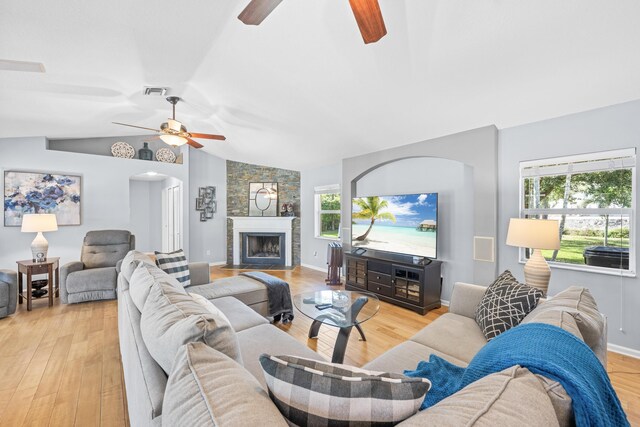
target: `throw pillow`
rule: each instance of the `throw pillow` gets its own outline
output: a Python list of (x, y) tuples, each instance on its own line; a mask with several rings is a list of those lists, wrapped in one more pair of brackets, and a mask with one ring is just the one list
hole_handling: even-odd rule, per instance
[(188, 262), (183, 250), (181, 249), (170, 253), (162, 253), (155, 250), (156, 260), (156, 264), (165, 272), (176, 279), (185, 287), (190, 286), (190, 279)]
[(235, 332), (225, 317), (216, 316), (207, 311), (188, 294), (178, 291), (171, 286), (163, 283), (159, 283), (151, 288), (141, 314), (140, 328), (143, 340), (150, 354), (168, 375), (178, 349), (189, 342), (203, 342), (242, 364), (238, 340)]
[(544, 293), (536, 288), (521, 284), (514, 278), (510, 271), (506, 270), (486, 290), (476, 310), (475, 319), (488, 341), (493, 339), (501, 333), (519, 324), (529, 312), (533, 310)]
[(245, 426), (286, 427), (287, 423), (254, 376), (234, 360), (202, 343), (189, 343), (179, 349), (166, 385), (162, 410), (162, 426), (184, 426), (211, 427), (218, 426)]
[(327, 363), (293, 356), (271, 356), (262, 354), (260, 360), (270, 396), (284, 417), (291, 423), (298, 426), (315, 425), (362, 425), (391, 426), (409, 417), (418, 411), (431, 384), (426, 378), (411, 378), (398, 374), (369, 371), (344, 365)]
[(595, 300), (588, 289), (576, 286), (571, 286), (544, 302), (531, 313), (531, 316), (539, 316), (543, 313), (557, 311), (562, 311), (570, 313), (575, 319), (578, 328), (585, 342), (590, 348), (594, 349), (601, 345), (601, 341), (604, 333), (604, 318), (598, 310)]
[(133, 302), (141, 313), (145, 303), (151, 289), (154, 285), (161, 282), (171, 286), (179, 292), (187, 294), (181, 284), (175, 279), (154, 265), (144, 263), (140, 263), (131, 276), (129, 284), (129, 294)]

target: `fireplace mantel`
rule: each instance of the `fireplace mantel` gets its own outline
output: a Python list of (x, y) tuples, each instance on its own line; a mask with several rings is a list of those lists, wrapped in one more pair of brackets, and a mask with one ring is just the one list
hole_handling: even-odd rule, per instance
[(255, 232), (276, 232), (285, 233), (286, 247), (285, 246), (286, 253), (285, 254), (286, 266), (293, 266), (292, 255), (293, 242), (292, 223), (295, 217), (242, 217), (232, 216), (234, 217), (227, 217), (233, 221), (233, 241), (232, 245), (233, 255), (233, 264), (238, 266), (241, 262), (241, 237), (240, 233)]

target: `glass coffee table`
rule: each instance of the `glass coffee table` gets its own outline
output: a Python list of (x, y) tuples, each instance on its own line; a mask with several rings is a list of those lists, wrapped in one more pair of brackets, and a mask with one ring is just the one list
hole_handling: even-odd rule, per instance
[(309, 333), (309, 338), (317, 338), (320, 327), (323, 324), (339, 328), (339, 332), (335, 344), (332, 359), (332, 363), (343, 363), (349, 336), (353, 327), (357, 329), (363, 341), (367, 341), (365, 335), (360, 325), (375, 315), (379, 309), (379, 300), (375, 295), (367, 292), (322, 290), (302, 293), (293, 296), (293, 303), (299, 311), (313, 320)]

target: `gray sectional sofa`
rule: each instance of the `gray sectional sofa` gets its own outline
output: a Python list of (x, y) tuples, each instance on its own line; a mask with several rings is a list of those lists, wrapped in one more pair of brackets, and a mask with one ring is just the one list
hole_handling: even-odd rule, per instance
[(18, 294), (17, 273), (13, 271), (9, 270), (0, 269), (0, 318), (6, 317), (16, 312)]
[[(262, 425), (287, 425), (267, 395), (265, 382), (258, 358), (260, 354), (293, 355), (323, 361), (321, 356), (265, 320), (266, 294), (263, 285), (250, 279), (240, 281), (225, 279), (209, 283), (209, 270), (207, 264), (190, 264), (192, 285), (183, 290), (204, 296), (226, 315), (235, 333), (241, 356), (240, 362), (201, 342), (184, 345), (178, 350), (171, 371), (166, 373), (151, 355), (141, 332), (142, 313), (131, 298), (130, 289), (140, 285), (131, 277), (139, 264), (153, 264), (146, 256), (132, 251), (123, 259), (118, 278), (118, 316), (120, 343), (131, 426), (169, 425), (174, 426), (250, 426), (260, 420)], [(427, 425), (536, 425), (545, 420), (546, 425), (570, 425), (572, 421), (571, 400), (559, 383), (532, 374), (524, 368), (514, 367), (478, 381), (434, 406), (411, 417), (400, 424), (408, 426)], [(486, 287), (457, 283), (454, 289), (449, 310), (410, 339), (383, 354), (366, 365), (365, 369), (400, 373), (406, 369), (414, 369), (419, 361), (428, 359), (433, 353), (464, 367), (487, 342), (474, 320), (475, 309)], [(552, 323), (580, 336), (579, 328), (572, 316), (565, 316), (563, 311), (552, 310), (535, 314), (531, 321)], [(606, 324), (597, 336), (590, 337), (589, 345), (604, 364), (606, 360)], [(523, 399), (528, 402), (517, 411), (507, 409)]]

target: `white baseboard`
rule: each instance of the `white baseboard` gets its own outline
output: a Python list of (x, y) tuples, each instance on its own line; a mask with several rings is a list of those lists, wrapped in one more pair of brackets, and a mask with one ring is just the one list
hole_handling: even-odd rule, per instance
[(312, 269), (318, 271), (325, 272), (327, 271), (326, 268), (323, 268), (312, 265), (311, 264), (301, 263), (301, 266), (307, 268)]
[(209, 262), (209, 266), (213, 267), (214, 266), (225, 265), (228, 263), (225, 261), (218, 261), (210, 263)]
[(607, 345), (607, 350), (613, 352), (640, 359), (640, 350), (633, 349), (613, 344), (609, 343)]
[(449, 307), (450, 303), (448, 300), (442, 300), (441, 298), (441, 305), (448, 307)]

